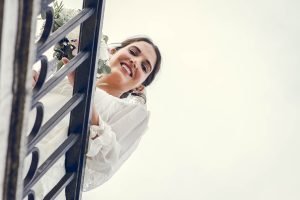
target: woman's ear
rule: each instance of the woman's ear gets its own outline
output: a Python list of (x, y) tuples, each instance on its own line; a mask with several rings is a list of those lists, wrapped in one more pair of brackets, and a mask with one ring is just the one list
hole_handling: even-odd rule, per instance
[(118, 51), (114, 48), (110, 48), (108, 49), (109, 53), (109, 60), (113, 54), (115, 54), (116, 51)]
[(109, 52), (110, 54), (114, 54), (116, 52), (116, 48), (109, 48)]
[(143, 92), (145, 88), (145, 86), (141, 84), (141, 85), (134, 89), (135, 92), (139, 93), (143, 93)]

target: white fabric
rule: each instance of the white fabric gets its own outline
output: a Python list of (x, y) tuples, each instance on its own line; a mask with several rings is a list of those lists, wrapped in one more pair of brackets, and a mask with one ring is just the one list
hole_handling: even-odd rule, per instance
[(142, 135), (147, 127), (149, 117), (149, 113), (144, 105), (132, 100), (133, 96), (125, 99), (119, 99), (108, 94), (104, 91), (97, 88), (94, 95), (94, 103), (96, 108), (99, 113), (100, 123), (100, 127), (92, 126), (90, 138), (94, 138), (96, 134), (100, 136), (90, 140), (87, 155), (87, 165), (85, 173), (84, 191), (90, 190), (100, 185), (110, 178), (129, 156), (135, 149)]
[[(120, 99), (110, 95), (104, 91), (97, 88), (94, 94), (94, 102), (96, 109), (99, 114), (100, 120), (99, 126), (90, 126), (90, 137), (88, 147), (83, 189), (85, 191), (93, 189), (102, 184), (110, 178), (128, 158), (136, 148), (141, 138), (147, 127), (149, 117), (149, 113), (144, 105), (135, 100), (136, 97), (129, 97), (125, 99)], [(65, 78), (64, 80), (43, 99), (45, 109), (47, 114), (46, 119), (53, 115), (60, 107), (58, 103), (62, 105), (69, 99), (72, 92), (72, 87)], [(67, 128), (69, 120), (69, 115), (50, 133), (49, 138), (48, 136), (39, 144), (39, 148), (46, 150), (46, 154), (41, 156), (43, 161), (50, 155), (49, 149), (56, 148), (67, 136)], [(53, 170), (51, 169), (44, 179), (34, 187), (38, 199), (42, 199), (43, 197), (65, 173), (64, 162), (64, 156), (55, 166)], [(60, 199), (64, 199), (64, 195), (60, 195)]]

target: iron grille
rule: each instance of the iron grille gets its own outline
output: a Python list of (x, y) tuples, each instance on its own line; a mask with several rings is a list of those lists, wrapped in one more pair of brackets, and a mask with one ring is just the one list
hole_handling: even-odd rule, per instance
[[(105, 0), (83, 0), (83, 8), (75, 17), (61, 27), (56, 31), (52, 33), (52, 28), (54, 12), (50, 6), (53, 0), (42, 0), (39, 13), (45, 13), (46, 20), (42, 35), (36, 45), (36, 50), (35, 61), (40, 61), (41, 65), (40, 75), (33, 90), (32, 96), (31, 109), (36, 109), (36, 117), (34, 125), (27, 139), (26, 155), (32, 155), (32, 161), (28, 172), (24, 180), (23, 198), (34, 199), (34, 192), (31, 187), (40, 180), (40, 179), (62, 155), (66, 155), (65, 165), (66, 173), (54, 188), (46, 195), (44, 199), (54, 199), (64, 189), (66, 189), (66, 199), (80, 199), (83, 180), (83, 172), (85, 164), (85, 155), (88, 139), (88, 130), (90, 106), (92, 96), (96, 70), (95, 68), (98, 43), (101, 34)], [(20, 184), (18, 184), (20, 166), (19, 159), (24, 147), (22, 147), (22, 131), (17, 129), (20, 122), (20, 116), (25, 109), (23, 104), (18, 102), (23, 101), (26, 96), (26, 88), (20, 86), (14, 96), (16, 102), (12, 105), (16, 114), (12, 114), (8, 145), (12, 149), (8, 149), (6, 165), (6, 178), (4, 184), (4, 190), (3, 199), (16, 199)], [(26, 70), (23, 63), (28, 63), (30, 42), (26, 40), (31, 33), (31, 21), (36, 17), (33, 13), (34, 0), (24, 0), (20, 2), (19, 12), (20, 11), (18, 31), (17, 35), (19, 43), (17, 43), (19, 50), (15, 52), (20, 55), (15, 56), (16, 60), (14, 67), (20, 69), (15, 75), (21, 84), (26, 82)], [(79, 49), (79, 53), (63, 68), (53, 75), (50, 79), (46, 81), (47, 74), (49, 70), (49, 62), (43, 54), (62, 39), (80, 24)], [(39, 100), (44, 96), (58, 84), (66, 75), (75, 70), (75, 77), (73, 95), (67, 103), (55, 114), (47, 122), (42, 125), (42, 121), (44, 113), (44, 106)], [(40, 140), (44, 138), (61, 119), (70, 113), (70, 120), (68, 137), (48, 158), (43, 164), (38, 167), (39, 153), (39, 149), (35, 146)], [(21, 73), (23, 69), (23, 76)]]

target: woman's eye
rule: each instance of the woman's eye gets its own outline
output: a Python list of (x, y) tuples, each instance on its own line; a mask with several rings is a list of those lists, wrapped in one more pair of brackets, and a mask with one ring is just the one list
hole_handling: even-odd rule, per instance
[(130, 54), (135, 55), (133, 56), (137, 56), (137, 52), (134, 50), (133, 49), (129, 49)]
[(147, 66), (144, 64), (142, 64), (142, 69), (146, 74), (147, 72)]

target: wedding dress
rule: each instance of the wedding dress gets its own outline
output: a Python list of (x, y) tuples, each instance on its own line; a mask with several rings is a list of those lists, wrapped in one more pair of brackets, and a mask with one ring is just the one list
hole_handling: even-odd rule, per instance
[[(96, 87), (94, 94), (94, 103), (99, 116), (100, 121), (98, 126), (90, 126), (90, 136), (88, 145), (87, 156), (84, 178), (83, 191), (87, 191), (95, 188), (99, 186), (109, 179), (113, 175), (135, 150), (142, 136), (147, 128), (149, 117), (149, 112), (144, 104), (140, 101), (139, 97), (132, 96), (122, 99), (113, 96)], [(67, 77), (64, 80), (44, 97), (41, 100), (44, 106), (45, 114), (43, 124), (62, 106), (69, 100), (72, 94), (72, 87), (69, 83)], [(40, 151), (40, 156), (39, 165), (41, 165), (54, 150), (67, 138), (67, 134), (69, 121), (69, 116), (66, 116), (37, 146)], [(40, 180), (33, 188), (35, 192), (36, 199), (42, 199), (55, 185), (65, 174), (65, 168), (64, 166), (65, 156), (62, 156)], [(28, 171), (31, 156), (28, 156), (25, 163), (24, 172)], [(33, 124), (35, 114), (33, 109), (30, 118), (31, 124)], [(64, 190), (56, 199), (65, 199)]]

